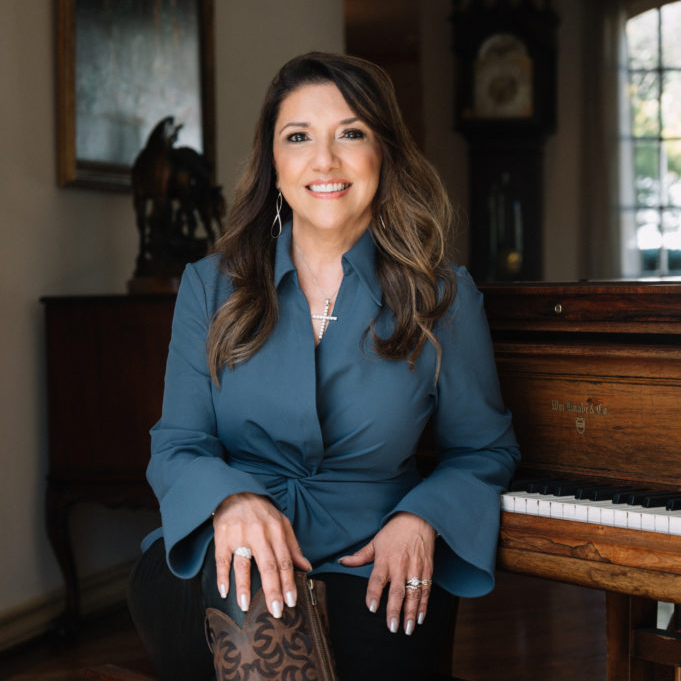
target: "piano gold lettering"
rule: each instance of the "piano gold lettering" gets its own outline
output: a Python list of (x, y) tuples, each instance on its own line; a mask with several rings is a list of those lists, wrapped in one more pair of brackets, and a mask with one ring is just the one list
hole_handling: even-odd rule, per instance
[(593, 404), (575, 403), (567, 400), (567, 411), (572, 413), (589, 414), (594, 414), (595, 412)]
[(596, 415), (602, 415), (604, 416), (608, 414), (608, 408), (600, 403), (595, 403), (592, 397), (585, 402), (576, 402), (569, 400), (563, 401), (556, 399), (551, 399), (551, 409), (555, 412), (566, 412), (575, 414)]

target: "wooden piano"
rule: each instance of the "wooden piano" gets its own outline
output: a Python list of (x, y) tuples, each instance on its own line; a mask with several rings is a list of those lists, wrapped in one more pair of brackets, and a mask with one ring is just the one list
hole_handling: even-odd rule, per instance
[[(641, 489), (681, 491), (681, 283), (581, 283), (561, 285), (535, 284), (481, 286), (493, 336), (502, 393), (512, 413), (524, 460), (516, 478), (573, 480)], [(609, 504), (595, 501), (594, 522), (576, 521), (569, 511), (563, 496), (553, 503), (541, 502), (549, 517), (512, 511), (502, 511), (498, 564), (499, 569), (606, 590), (608, 681), (646, 681), (681, 678), (681, 635), (675, 629), (657, 629), (657, 600), (681, 605), (681, 512), (617, 505), (619, 520), (612, 524)]]

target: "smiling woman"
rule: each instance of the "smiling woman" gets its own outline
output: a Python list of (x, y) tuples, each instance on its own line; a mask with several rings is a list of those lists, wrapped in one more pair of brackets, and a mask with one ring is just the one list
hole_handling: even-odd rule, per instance
[[(161, 418), (152, 431), (152, 454), (147, 476), (160, 502), (163, 526), (148, 538), (145, 552), (134, 571), (130, 590), (132, 615), (164, 679), (212, 679), (213, 664), (204, 642), (204, 617), (213, 644), (217, 681), (227, 681), (254, 669), (259, 678), (288, 678), (287, 665), (307, 664), (306, 678), (408, 681), (428, 680), (451, 626), (451, 595), (479, 596), (493, 588), (500, 491), (506, 487), (519, 456), (510, 417), (500, 397), (490, 337), (480, 295), (467, 272), (444, 259), (451, 210), (442, 183), (416, 147), (403, 123), (388, 76), (372, 63), (346, 56), (311, 52), (284, 65), (269, 87), (255, 133), (252, 154), (216, 254), (186, 268), (177, 298)], [(431, 418), (440, 462), (424, 481), (414, 460), (418, 441)], [(306, 616), (325, 601), (337, 678), (321, 636), (320, 621)], [(310, 648), (298, 656), (291, 645), (308, 640)]]

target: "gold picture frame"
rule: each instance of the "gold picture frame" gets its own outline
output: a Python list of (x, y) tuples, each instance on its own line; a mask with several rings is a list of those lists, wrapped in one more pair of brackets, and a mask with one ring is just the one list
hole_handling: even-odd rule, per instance
[(161, 118), (171, 115), (183, 126), (178, 143), (194, 148), (214, 166), (215, 125), (213, 0), (56, 0), (57, 167), (58, 185), (65, 187), (80, 187), (125, 191), (131, 188), (130, 170), (137, 154), (143, 147), (150, 131)]

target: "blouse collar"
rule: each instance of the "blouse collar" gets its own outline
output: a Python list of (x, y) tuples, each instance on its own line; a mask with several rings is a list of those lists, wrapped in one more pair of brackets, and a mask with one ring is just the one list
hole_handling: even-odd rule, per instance
[[(382, 298), (382, 291), (375, 267), (376, 248), (370, 226), (348, 252), (344, 254), (342, 258), (344, 273), (348, 273), (349, 269), (353, 269), (377, 305), (381, 306)], [(292, 222), (288, 221), (283, 227), (280, 235), (277, 240), (275, 256), (274, 283), (277, 289), (285, 275), (296, 269), (291, 256), (292, 236)]]

